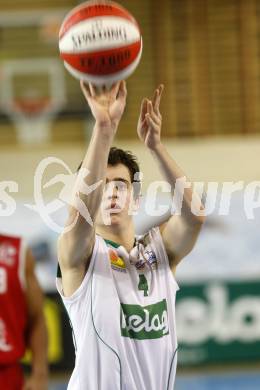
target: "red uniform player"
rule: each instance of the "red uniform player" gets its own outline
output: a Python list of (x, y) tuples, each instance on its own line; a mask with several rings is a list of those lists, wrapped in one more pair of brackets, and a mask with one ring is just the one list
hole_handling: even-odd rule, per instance
[[(43, 296), (34, 273), (34, 262), (30, 251), (26, 249), (22, 238), (8, 236), (4, 235), (0, 235), (0, 379), (1, 389), (10, 390), (38, 390), (47, 389), (47, 335), (43, 312)], [(28, 380), (24, 383), (23, 372), (19, 362), (28, 346), (32, 352), (32, 373)]]

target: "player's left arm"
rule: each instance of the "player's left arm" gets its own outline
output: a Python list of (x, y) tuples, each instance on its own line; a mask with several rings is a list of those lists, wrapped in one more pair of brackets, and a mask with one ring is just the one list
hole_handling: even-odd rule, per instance
[(25, 383), (23, 390), (47, 390), (48, 386), (48, 372), (47, 353), (48, 343), (47, 330), (43, 312), (43, 294), (36, 277), (34, 269), (34, 259), (30, 250), (27, 250), (26, 259), (25, 275), (26, 279), (26, 297), (28, 312), (28, 322), (27, 345), (32, 353), (32, 370), (31, 374)]
[[(204, 209), (200, 198), (195, 192), (192, 187), (192, 182), (189, 188), (184, 187), (182, 207), (180, 215), (173, 215), (164, 223), (160, 227), (163, 240), (169, 259), (172, 270), (175, 271), (176, 266), (181, 260), (185, 256), (191, 251), (196, 241), (202, 226), (205, 220)], [(156, 89), (152, 99), (143, 99), (141, 107), (141, 111), (138, 123), (137, 131), (140, 139), (151, 152), (159, 166), (162, 173), (166, 180), (170, 183), (173, 196), (174, 190), (178, 191), (176, 184), (178, 179), (188, 182), (185, 174), (170, 155), (161, 140), (162, 117), (160, 111), (160, 101), (163, 89), (163, 84)], [(197, 210), (196, 214), (191, 210)], [(179, 196), (183, 196), (180, 192)]]

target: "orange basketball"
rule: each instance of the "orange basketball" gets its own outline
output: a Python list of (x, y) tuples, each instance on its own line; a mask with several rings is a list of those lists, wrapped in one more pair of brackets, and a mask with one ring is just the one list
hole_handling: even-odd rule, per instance
[(60, 29), (59, 36), (59, 44), (60, 54), (68, 71), (75, 77), (92, 83), (96, 85), (112, 84), (117, 81), (125, 79), (133, 73), (137, 66), (140, 60), (142, 52), (142, 39), (139, 26), (135, 19), (126, 9), (114, 2), (107, 2), (104, 4), (99, 4), (91, 2), (85, 2), (79, 6), (75, 7), (65, 18)]

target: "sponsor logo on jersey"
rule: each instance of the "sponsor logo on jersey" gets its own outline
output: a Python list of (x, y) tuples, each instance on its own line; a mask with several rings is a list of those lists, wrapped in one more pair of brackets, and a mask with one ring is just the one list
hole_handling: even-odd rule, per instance
[(158, 267), (158, 262), (155, 254), (152, 250), (148, 249), (144, 250), (144, 248), (142, 244), (143, 249), (137, 253), (135, 257), (134, 257), (132, 253), (130, 259), (130, 264), (134, 265), (137, 270), (143, 272), (146, 266), (147, 265), (153, 269), (157, 269)]
[(153, 269), (156, 269), (158, 265), (157, 259), (155, 254), (152, 250), (149, 250), (145, 251), (144, 255), (146, 259), (146, 260), (150, 265)]
[(120, 257), (118, 255), (116, 251), (112, 249), (109, 249), (109, 256), (111, 264), (111, 267), (115, 270), (122, 272), (126, 272), (126, 266), (124, 260)]
[(6, 336), (7, 332), (6, 331), (6, 327), (4, 322), (0, 317), (0, 351), (3, 352), (8, 352), (12, 350), (13, 349), (12, 345), (8, 344), (7, 339), (6, 341)]
[(145, 306), (126, 304), (121, 303), (121, 334), (122, 336), (140, 340), (161, 338), (169, 333), (168, 315), (167, 308), (167, 303), (165, 298), (161, 301), (147, 306)]
[(15, 247), (8, 243), (2, 243), (4, 244), (0, 244), (0, 263), (8, 265), (8, 266), (12, 266), (15, 262), (15, 258), (17, 253), (17, 249)]

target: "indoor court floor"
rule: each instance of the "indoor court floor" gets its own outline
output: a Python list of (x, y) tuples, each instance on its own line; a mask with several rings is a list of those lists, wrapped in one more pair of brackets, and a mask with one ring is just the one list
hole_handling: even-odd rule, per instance
[[(200, 374), (196, 375), (180, 374), (177, 377), (174, 390), (260, 390), (260, 373), (254, 372), (237, 372), (235, 371), (231, 373)], [(50, 384), (49, 390), (66, 390), (66, 384), (68, 383), (60, 380), (55, 380)]]

